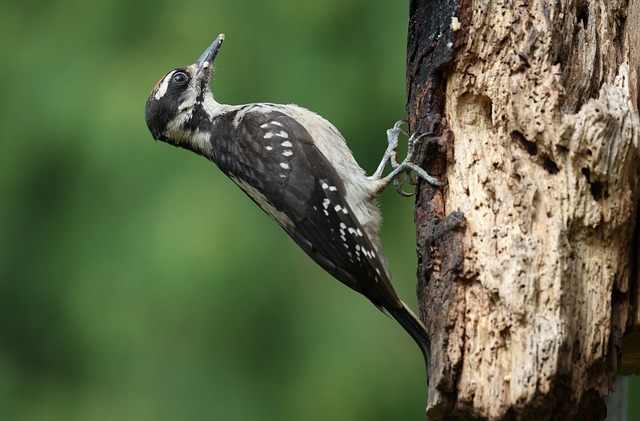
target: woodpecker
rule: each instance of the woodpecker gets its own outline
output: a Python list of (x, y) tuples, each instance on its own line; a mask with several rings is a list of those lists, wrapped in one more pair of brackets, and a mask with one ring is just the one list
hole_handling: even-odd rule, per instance
[[(161, 78), (150, 94), (145, 107), (146, 123), (154, 139), (194, 152), (212, 161), (291, 237), (311, 258), (337, 280), (368, 298), (374, 305), (397, 320), (420, 347), (429, 373), (430, 338), (423, 324), (394, 291), (379, 235), (381, 216), (377, 203), (378, 195), (393, 181), (397, 189), (400, 175), (413, 171), (434, 185), (441, 186), (445, 184), (432, 177), (413, 162), (415, 146), (421, 137), (410, 136), (408, 157), (401, 163), (397, 163), (396, 154), (399, 134), (404, 132), (399, 121), (387, 134), (389, 143), (382, 161), (373, 175), (369, 177), (355, 160), (343, 137), (333, 125), (318, 115), (300, 106), (263, 103), (240, 105), (224, 105), (215, 100), (210, 88), (213, 63), (225, 38), (221, 33), (194, 64), (174, 69)], [(390, 162), (393, 169), (386, 177), (382, 175)]]

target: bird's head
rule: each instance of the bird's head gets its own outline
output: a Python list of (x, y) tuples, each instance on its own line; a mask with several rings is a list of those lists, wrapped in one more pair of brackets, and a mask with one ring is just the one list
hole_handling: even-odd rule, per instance
[(146, 103), (145, 112), (146, 123), (154, 138), (174, 145), (196, 150), (198, 145), (193, 145), (193, 135), (197, 135), (203, 124), (203, 120), (211, 120), (213, 116), (212, 111), (219, 105), (214, 101), (210, 87), (213, 62), (224, 39), (224, 34), (220, 34), (216, 39), (204, 52), (196, 62), (188, 66), (174, 69), (161, 78), (152, 91)]

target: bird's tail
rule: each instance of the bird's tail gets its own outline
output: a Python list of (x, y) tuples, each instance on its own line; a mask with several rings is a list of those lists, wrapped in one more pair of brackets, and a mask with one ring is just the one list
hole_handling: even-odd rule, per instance
[(402, 307), (398, 308), (384, 308), (405, 330), (414, 340), (420, 348), (424, 358), (426, 370), (426, 377), (428, 383), (430, 366), (430, 340), (426, 329), (424, 325), (406, 304), (401, 301)]

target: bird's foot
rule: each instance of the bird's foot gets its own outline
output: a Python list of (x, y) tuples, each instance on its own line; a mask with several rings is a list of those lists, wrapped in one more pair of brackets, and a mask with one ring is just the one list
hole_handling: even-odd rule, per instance
[[(419, 146), (426, 137), (426, 135), (409, 134), (401, 127), (409, 123), (405, 120), (399, 120), (391, 129), (387, 130), (387, 134), (388, 146), (382, 159), (376, 171), (372, 177), (382, 180), (381, 191), (392, 182), (397, 192), (403, 196), (412, 196), (413, 194), (403, 190), (402, 185), (402, 175), (412, 185), (417, 184), (416, 175), (433, 185), (438, 187), (447, 186), (447, 181), (443, 182), (430, 175), (423, 169), (415, 163), (416, 154)], [(398, 140), (401, 133), (408, 137), (408, 146), (407, 155), (403, 161), (399, 163), (397, 159)], [(382, 175), (388, 163), (393, 169), (387, 176), (383, 177)]]

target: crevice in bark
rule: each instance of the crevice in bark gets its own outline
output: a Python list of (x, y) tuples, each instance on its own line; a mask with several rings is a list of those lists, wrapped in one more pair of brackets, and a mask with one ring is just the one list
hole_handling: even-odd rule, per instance
[(542, 158), (543, 162), (543, 166), (544, 168), (549, 174), (554, 175), (558, 173), (559, 171), (558, 165), (552, 159), (547, 156), (543, 156)]
[(511, 136), (512, 140), (518, 143), (527, 151), (529, 155), (533, 156), (537, 155), (538, 152), (536, 143), (528, 140), (525, 137), (519, 130), (515, 130), (511, 132)]
[(576, 28), (574, 31), (574, 37), (576, 36), (579, 28), (586, 31), (588, 25), (589, 19), (589, 1), (583, 1), (577, 5), (576, 10), (576, 22), (577, 20)]

